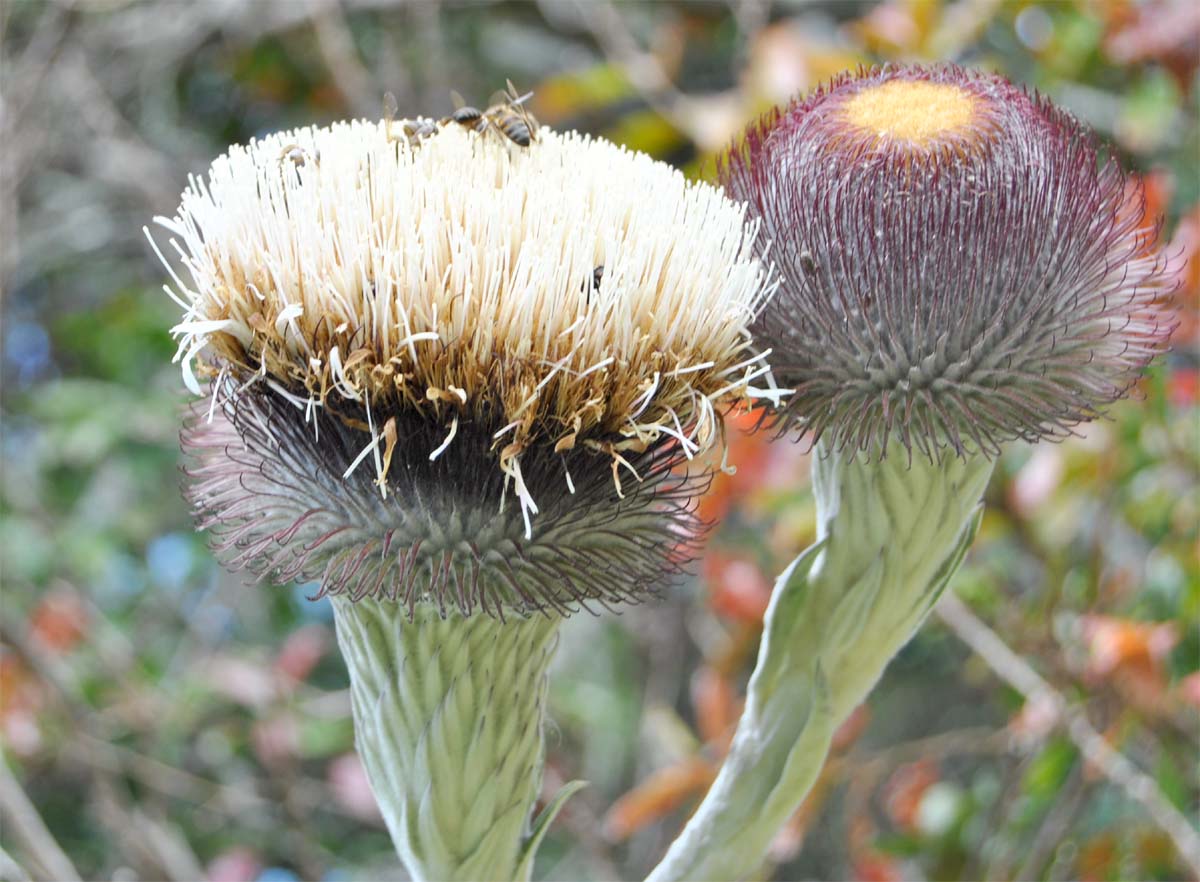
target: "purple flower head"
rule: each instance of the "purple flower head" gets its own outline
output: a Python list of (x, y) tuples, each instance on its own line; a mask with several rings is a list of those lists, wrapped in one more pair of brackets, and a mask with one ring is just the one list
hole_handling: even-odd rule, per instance
[(1126, 393), (1150, 360), (1164, 349), (1172, 326), (1162, 301), (1172, 285), (1163, 257), (1152, 248), (1156, 230), (1141, 227), (1141, 209), (1120, 166), (1072, 115), (998, 76), (943, 65), (884, 67), (847, 74), (755, 122), (718, 165), (722, 183), (763, 225), (762, 244), (782, 275), (781, 289), (758, 318), (754, 331), (780, 384), (793, 389), (784, 417), (839, 448), (882, 450), (890, 437), (931, 457), (943, 449), (994, 456), (1005, 440), (1062, 436)]

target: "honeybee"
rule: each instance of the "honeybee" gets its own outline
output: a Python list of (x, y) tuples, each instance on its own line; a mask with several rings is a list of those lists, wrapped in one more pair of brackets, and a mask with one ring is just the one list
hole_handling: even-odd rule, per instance
[(507, 80), (507, 90), (500, 95), (500, 100), (487, 108), (482, 115), (488, 128), (495, 129), (518, 146), (528, 147), (536, 134), (538, 126), (536, 119), (523, 105), (534, 93), (530, 92), (519, 96), (511, 80)]
[[(422, 139), (434, 134), (437, 130), (437, 124), (433, 119), (422, 117), (401, 120), (401, 129), (404, 134), (404, 138), (410, 146), (416, 147)], [(398, 136), (393, 135), (392, 128), (398, 108), (397, 100), (392, 92), (385, 92), (383, 97), (384, 125), (387, 138), (390, 144), (401, 140)]]
[[(295, 167), (298, 168), (305, 166), (309, 158), (309, 154), (298, 144), (293, 143), (284, 146), (278, 155), (278, 159), (281, 163), (285, 160), (290, 160)], [(314, 164), (319, 165), (319, 151), (315, 151), (312, 157)]]
[(605, 269), (604, 265), (599, 265), (594, 267), (589, 284), (587, 280), (581, 285), (581, 289), (585, 294), (585, 302), (590, 305), (592, 293), (599, 293)]
[(467, 128), (482, 132), (487, 127), (487, 122), (482, 111), (475, 107), (466, 105), (461, 96), (456, 92), (452, 92), (451, 96), (456, 108), (451, 115), (442, 118), (439, 124), (444, 125), (451, 123), (455, 123)]
[(413, 119), (407, 119), (403, 121), (402, 128), (410, 144), (414, 145), (422, 139), (434, 134), (437, 130), (437, 124), (432, 118), (418, 117)]

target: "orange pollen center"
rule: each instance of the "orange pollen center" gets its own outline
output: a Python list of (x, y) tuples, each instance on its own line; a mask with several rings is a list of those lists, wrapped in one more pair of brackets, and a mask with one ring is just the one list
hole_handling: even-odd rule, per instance
[(893, 80), (861, 90), (843, 105), (842, 114), (847, 121), (878, 136), (908, 141), (923, 146), (946, 135), (969, 130), (976, 119), (981, 98), (956, 85), (917, 81)]

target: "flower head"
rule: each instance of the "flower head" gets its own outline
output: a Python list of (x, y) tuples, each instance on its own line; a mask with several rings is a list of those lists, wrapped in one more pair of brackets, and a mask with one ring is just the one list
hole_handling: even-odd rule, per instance
[(1161, 304), (1169, 279), (1118, 164), (1070, 114), (998, 77), (947, 65), (879, 68), (846, 75), (755, 122), (719, 165), (722, 182), (763, 224), (763, 240), (782, 275), (781, 288), (753, 328), (781, 384), (794, 388), (786, 415), (838, 447), (883, 450), (891, 436), (930, 455), (943, 448), (994, 455), (1002, 441), (1062, 435), (1125, 393), (1151, 358), (1164, 348), (1170, 331)]
[(211, 380), (212, 402), (198, 405), (183, 438), (196, 460), (187, 489), (204, 524), (215, 529), (232, 561), (280, 578), (318, 578), (328, 592), (457, 603), (464, 611), (551, 608), (639, 595), (679, 562), (676, 550), (692, 533), (696, 479), (679, 478), (673, 466), (721, 439), (721, 410), (740, 399), (776, 395), (761, 356), (751, 352), (747, 328), (772, 286), (741, 208), (711, 186), (688, 183), (676, 170), (603, 141), (541, 129), (526, 146), (485, 127), (383, 121), (303, 129), (233, 148), (185, 191), (177, 217), (158, 221), (175, 235), (185, 273), (172, 273), (185, 319), (176, 329), (187, 383), (199, 393), (192, 365)]

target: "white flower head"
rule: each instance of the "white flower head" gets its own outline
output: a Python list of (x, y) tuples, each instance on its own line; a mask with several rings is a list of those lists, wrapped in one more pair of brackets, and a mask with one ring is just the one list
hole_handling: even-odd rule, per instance
[[(197, 374), (211, 378), (213, 399), (184, 434), (201, 462), (189, 491), (206, 524), (217, 527), (240, 562), (280, 577), (319, 576), (328, 591), (404, 592), (409, 602), (454, 591), (461, 607), (542, 607), (635, 594), (657, 582), (689, 523), (694, 481), (664, 492), (677, 463), (720, 441), (722, 410), (740, 401), (779, 397), (763, 357), (752, 350), (747, 329), (773, 288), (772, 275), (754, 253), (756, 230), (737, 205), (710, 185), (688, 182), (678, 170), (601, 140), (541, 128), (525, 147), (494, 131), (431, 123), (420, 138), (387, 121), (344, 123), (277, 134), (231, 150), (214, 162), (206, 179), (192, 179), (175, 219), (157, 219), (170, 232), (182, 269), (169, 268), (185, 317), (175, 329), (186, 381), (198, 393)], [(557, 573), (525, 597), (530, 573), (492, 577), (489, 560), (529, 570), (543, 553)], [(595, 569), (615, 566), (636, 577), (616, 590)]]

